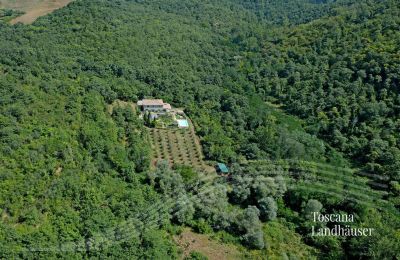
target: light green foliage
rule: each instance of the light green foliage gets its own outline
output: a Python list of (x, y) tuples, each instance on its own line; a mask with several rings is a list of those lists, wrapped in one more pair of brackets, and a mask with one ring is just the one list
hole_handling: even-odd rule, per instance
[(243, 213), (238, 218), (238, 223), (239, 229), (243, 233), (242, 238), (245, 244), (252, 248), (259, 249), (263, 249), (265, 246), (264, 238), (263, 237), (262, 226), (260, 222), (259, 217), (260, 212), (257, 208), (253, 206), (249, 206), (249, 207), (245, 209)]
[(267, 220), (274, 220), (276, 217), (278, 208), (276, 203), (274, 199), (270, 197), (266, 197), (259, 200), (258, 201), (259, 207), (261, 214), (262, 217)]
[(310, 221), (314, 221), (312, 219), (314, 215), (314, 213), (318, 213), (320, 214), (323, 207), (323, 206), (319, 201), (314, 199), (310, 199), (306, 204), (303, 209), (303, 213), (306, 218)]
[(255, 258), (258, 255), (266, 256), (272, 259), (315, 259), (315, 249), (309, 246), (305, 245), (303, 241), (301, 236), (296, 233), (291, 227), (289, 223), (276, 221), (272, 221), (267, 223), (263, 226), (264, 234), (264, 238), (266, 242), (269, 246), (261, 251), (259, 252), (253, 252)]

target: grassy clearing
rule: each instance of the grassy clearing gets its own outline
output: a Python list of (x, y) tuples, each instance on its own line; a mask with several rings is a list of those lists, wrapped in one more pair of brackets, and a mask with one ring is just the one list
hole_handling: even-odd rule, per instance
[(0, 9), (13, 9), (25, 12), (24, 14), (11, 20), (10, 23), (15, 24), (20, 22), (25, 24), (29, 24), (35, 21), (38, 17), (43, 16), (52, 12), (57, 9), (62, 8), (74, 0), (14, 0), (0, 0)]
[(117, 107), (125, 108), (128, 107), (132, 109), (134, 111), (136, 111), (136, 104), (132, 102), (127, 102), (120, 100), (115, 100), (113, 103), (107, 106), (107, 111), (111, 114), (113, 113), (113, 109)]
[(153, 162), (160, 160), (166, 160), (172, 165), (187, 165), (197, 169), (206, 171), (211, 173), (214, 169), (205, 163), (201, 148), (193, 129), (160, 129), (154, 128), (150, 130), (153, 148)]
[(179, 245), (183, 252), (182, 259), (187, 256), (193, 251), (199, 252), (205, 256), (210, 260), (229, 260), (242, 259), (240, 253), (236, 247), (232, 245), (227, 245), (211, 239), (209, 236), (203, 234), (199, 234), (192, 232), (188, 227), (179, 235), (174, 237), (175, 242)]

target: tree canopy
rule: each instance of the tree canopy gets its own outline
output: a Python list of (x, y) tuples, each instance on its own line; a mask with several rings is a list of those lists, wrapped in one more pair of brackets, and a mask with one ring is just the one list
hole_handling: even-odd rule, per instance
[[(184, 225), (241, 247), (247, 257), (318, 258), (326, 259), (365, 258), (394, 259), (399, 257), (400, 155), (399, 35), (400, 29), (399, 3), (395, 0), (332, 1), (328, 0), (213, 0), (205, 1), (185, 0), (76, 0), (64, 8), (40, 18), (31, 25), (8, 25), (7, 20), (21, 13), (0, 9), (0, 258), (9, 259), (65, 258), (176, 259), (180, 254), (173, 240), (174, 228)], [(134, 103), (140, 98), (161, 98), (177, 107), (183, 107), (192, 120), (207, 160), (227, 163), (231, 169), (231, 176), (210, 178), (186, 166), (171, 168), (165, 161), (151, 167), (152, 150), (147, 127), (131, 106), (114, 106), (114, 100)], [(310, 220), (306, 216), (315, 211), (353, 213), (357, 215), (355, 226), (377, 228), (376, 236), (363, 238), (310, 237)], [(201, 254), (193, 253), (191, 259), (203, 258)]]

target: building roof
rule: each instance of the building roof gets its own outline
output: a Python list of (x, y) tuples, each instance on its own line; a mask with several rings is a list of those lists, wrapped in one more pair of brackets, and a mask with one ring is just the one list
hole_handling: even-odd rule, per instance
[(229, 173), (229, 170), (227, 166), (223, 163), (217, 163), (217, 166), (222, 173)]
[(172, 109), (171, 105), (167, 103), (164, 103), (163, 106), (163, 108), (168, 110)]
[(141, 106), (152, 106), (157, 105), (164, 106), (165, 103), (164, 103), (162, 99), (145, 99), (138, 101), (138, 105)]

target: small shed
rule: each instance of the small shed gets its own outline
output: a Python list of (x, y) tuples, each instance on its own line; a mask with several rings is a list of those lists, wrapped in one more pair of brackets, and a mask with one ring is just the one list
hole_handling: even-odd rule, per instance
[(225, 174), (228, 174), (229, 172), (229, 170), (227, 166), (223, 163), (217, 163), (216, 168), (217, 172)]

